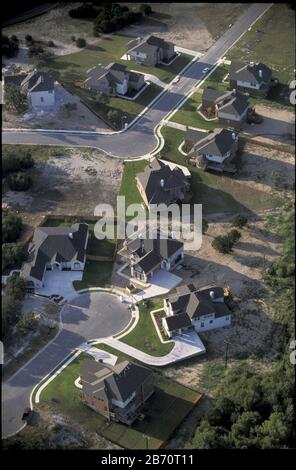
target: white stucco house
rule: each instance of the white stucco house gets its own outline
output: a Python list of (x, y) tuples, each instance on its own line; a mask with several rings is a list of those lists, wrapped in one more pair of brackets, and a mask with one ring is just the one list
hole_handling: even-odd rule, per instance
[(55, 271), (53, 270), (68, 271), (83, 271), (85, 266), (86, 256), (86, 251), (89, 235), (88, 225), (85, 223), (77, 223), (69, 227), (39, 227), (35, 230), (32, 242), (29, 244), (28, 253), (29, 253), (28, 260), (23, 265), (19, 275), (27, 281), (31, 281), (36, 288), (44, 287), (44, 275), (46, 270)]
[(202, 332), (217, 328), (225, 327), (231, 324), (231, 312), (225, 301), (226, 296), (224, 288), (218, 287), (214, 287), (198, 290), (192, 285), (178, 287), (176, 295), (164, 300), (164, 309), (166, 316), (162, 318), (162, 325), (168, 337), (171, 338), (176, 334), (180, 334), (193, 329), (197, 332)]

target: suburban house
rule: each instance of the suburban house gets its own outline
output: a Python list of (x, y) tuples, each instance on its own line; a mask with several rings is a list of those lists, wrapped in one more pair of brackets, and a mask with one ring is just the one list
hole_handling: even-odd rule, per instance
[(187, 197), (189, 197), (191, 175), (186, 167), (154, 158), (146, 167), (143, 172), (136, 175), (136, 181), (137, 187), (148, 209), (152, 211), (157, 208), (153, 205), (164, 204), (167, 206), (178, 201), (182, 201)]
[(118, 356), (116, 363), (113, 365), (90, 359), (85, 360), (82, 364), (80, 370), (80, 384), (82, 385), (81, 396), (82, 402), (108, 419), (124, 423), (128, 425), (132, 424), (137, 417), (141, 407), (154, 392), (153, 377), (152, 371), (147, 368), (124, 359)]
[(174, 58), (175, 54), (175, 48), (174, 44), (158, 37), (152, 35), (147, 38), (143, 40), (139, 39), (137, 44), (128, 51), (126, 55), (128, 60), (132, 60), (138, 63), (143, 64), (149, 66), (155, 66), (162, 63), (168, 63)]
[(33, 239), (28, 248), (28, 261), (23, 264), (20, 275), (24, 280), (33, 282), (35, 287), (44, 287), (44, 275), (46, 270), (75, 271), (80, 271), (84, 270), (86, 258), (86, 250), (89, 234), (88, 225), (85, 223), (77, 223), (69, 227), (39, 227), (35, 229)]
[(225, 301), (229, 294), (228, 289), (224, 289), (220, 287), (212, 287), (199, 290), (192, 284), (177, 288), (177, 294), (164, 300), (164, 309), (166, 316), (162, 318), (162, 325), (169, 338), (177, 334), (182, 334), (187, 331), (194, 329), (198, 332), (201, 332), (230, 325), (231, 321), (231, 312)]
[(198, 141), (193, 147), (188, 154), (189, 161), (204, 170), (212, 170), (222, 172), (224, 171), (235, 172), (236, 168), (231, 162), (237, 153), (238, 147), (238, 134), (227, 129), (215, 129), (214, 131), (206, 134), (205, 137)]
[(202, 99), (201, 111), (209, 117), (216, 117), (222, 123), (230, 127), (241, 128), (247, 119), (252, 110), (248, 100), (248, 96), (239, 92), (234, 89), (233, 91), (222, 91), (209, 88), (205, 88), (203, 92)]
[(87, 71), (87, 78), (84, 83), (86, 89), (110, 96), (131, 94), (140, 90), (145, 84), (144, 75), (139, 73), (129, 71), (126, 66), (116, 63), (111, 63), (105, 67), (98, 65), (92, 68)]
[(184, 259), (184, 246), (182, 242), (167, 236), (162, 235), (159, 230), (154, 230), (152, 236), (149, 236), (149, 229), (144, 234), (140, 234), (135, 238), (129, 240), (125, 240), (121, 249), (118, 253), (121, 256), (129, 263), (131, 277), (139, 280), (144, 283), (148, 283), (150, 279), (157, 270), (162, 269), (168, 271), (172, 270)]
[(7, 76), (5, 76), (4, 81), (5, 85), (9, 84), (13, 84), (19, 87), (22, 93), (26, 95), (28, 99), (28, 103), (34, 108), (44, 108), (51, 107), (55, 105), (55, 97), (54, 78), (50, 75), (44, 72), (38, 72), (35, 68), (35, 70), (28, 74), (22, 74)]
[(266, 97), (271, 87), (277, 85), (278, 81), (273, 78), (271, 69), (263, 63), (258, 63), (250, 62), (249, 64), (231, 63), (229, 71), (229, 78), (230, 88), (234, 88), (243, 91), (247, 92), (251, 95), (257, 96)]

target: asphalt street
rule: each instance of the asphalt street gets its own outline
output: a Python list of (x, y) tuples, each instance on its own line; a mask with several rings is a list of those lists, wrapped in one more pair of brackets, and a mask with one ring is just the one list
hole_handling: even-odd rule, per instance
[(154, 131), (157, 126), (169, 112), (171, 112), (199, 81), (204, 78), (203, 69), (213, 65), (225, 55), (227, 51), (237, 40), (271, 4), (256, 4), (251, 5), (223, 35), (209, 49), (199, 61), (195, 62), (182, 74), (179, 82), (169, 88), (133, 126), (123, 133), (107, 135), (86, 133), (77, 134), (70, 131), (54, 132), (12, 131), (2, 130), (2, 143), (19, 144), (59, 145), (72, 146), (88, 146), (101, 149), (111, 155), (123, 158), (134, 158), (146, 155), (155, 149), (157, 141)]

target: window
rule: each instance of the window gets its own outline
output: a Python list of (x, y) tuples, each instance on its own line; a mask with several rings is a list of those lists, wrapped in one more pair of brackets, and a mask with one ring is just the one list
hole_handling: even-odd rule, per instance
[(44, 98), (42, 97), (40, 97), (40, 101), (43, 102), (44, 100)]
[(210, 320), (209, 323), (212, 324), (213, 322), (213, 320)]
[(204, 327), (204, 322), (201, 322), (201, 327)]

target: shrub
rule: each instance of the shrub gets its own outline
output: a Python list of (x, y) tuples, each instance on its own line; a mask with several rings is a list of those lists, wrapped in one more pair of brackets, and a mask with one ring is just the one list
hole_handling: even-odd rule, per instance
[(32, 180), (30, 176), (26, 173), (22, 172), (11, 173), (7, 178), (7, 182), (9, 186), (10, 189), (16, 191), (25, 191), (29, 189), (32, 184)]
[(27, 43), (33, 43), (34, 41), (31, 35), (27, 34), (25, 37), (26, 44)]
[(202, 232), (203, 234), (207, 232), (208, 228), (209, 225), (207, 220), (203, 218), (202, 221)]
[(227, 235), (231, 242), (232, 243), (234, 244), (235, 243), (241, 238), (241, 234), (238, 230), (234, 229), (232, 229)]
[(76, 41), (76, 37), (73, 35), (72, 34), (71, 39), (74, 43)]
[(14, 274), (8, 279), (8, 280), (5, 286), (5, 295), (11, 296), (17, 300), (23, 300), (25, 296), (26, 292), (26, 281), (22, 278), (21, 277)]
[(31, 58), (42, 53), (44, 53), (44, 48), (40, 46), (30, 45), (28, 50), (28, 54), (30, 58)]
[(3, 337), (5, 338), (9, 332), (10, 328), (15, 324), (18, 319), (20, 315), (21, 309), (21, 303), (12, 296), (6, 295), (2, 296), (1, 302), (2, 310), (2, 329)]
[(119, 124), (118, 123), (119, 117), (119, 112), (116, 110), (112, 110), (112, 109), (108, 111), (107, 116), (108, 120), (115, 125)]
[(4, 149), (2, 157), (2, 173), (5, 175), (9, 173), (14, 171), (18, 171), (22, 169), (26, 169), (30, 168), (34, 166), (35, 162), (30, 152), (26, 150), (23, 150), (19, 148), (13, 148), (12, 150)]
[(55, 47), (55, 43), (51, 40), (50, 39), (47, 43), (48, 47)]
[(31, 330), (35, 330), (36, 329), (38, 325), (38, 321), (34, 312), (30, 311), (25, 315), (17, 322), (16, 327), (19, 333), (23, 333), (24, 334)]
[(140, 8), (140, 12), (144, 15), (147, 16), (145, 15), (150, 15), (152, 13), (152, 9), (150, 5), (146, 4), (141, 4)]
[(8, 110), (13, 111), (19, 113), (23, 113), (27, 108), (27, 100), (25, 95), (21, 93), (20, 89), (14, 84), (8, 84), (5, 88), (5, 104)]
[(12, 35), (10, 39), (12, 39), (10, 40), (16, 43), (19, 44), (19, 40), (17, 36), (16, 35)]
[(19, 41), (12, 38), (15, 37), (16, 39), (16, 36), (12, 36), (10, 39), (8, 36), (3, 35), (2, 38), (2, 42), (1, 47), (2, 51), (2, 55), (8, 58), (11, 58), (17, 55), (19, 48)]
[(11, 212), (6, 211), (8, 212), (4, 212), (2, 218), (2, 243), (7, 243), (14, 242), (19, 238), (22, 228), (22, 221), (21, 217)]
[(4, 243), (2, 246), (2, 269), (20, 267), (22, 263), (26, 260), (27, 256), (27, 251), (23, 244), (19, 243)]
[(213, 241), (212, 242), (212, 247), (221, 253), (225, 253), (224, 254), (231, 252), (233, 245), (233, 244), (229, 238), (228, 236), (224, 236), (218, 235), (220, 236), (215, 237)]
[(78, 38), (77, 37), (76, 42), (77, 47), (82, 48), (84, 48), (86, 45), (86, 40), (83, 38)]
[(236, 227), (241, 228), (246, 225), (248, 221), (247, 217), (241, 214), (239, 214), (235, 216), (232, 221), (232, 225)]
[(69, 16), (73, 18), (85, 19), (94, 18), (97, 16), (97, 12), (95, 8), (91, 5), (85, 4), (76, 8), (69, 10)]

